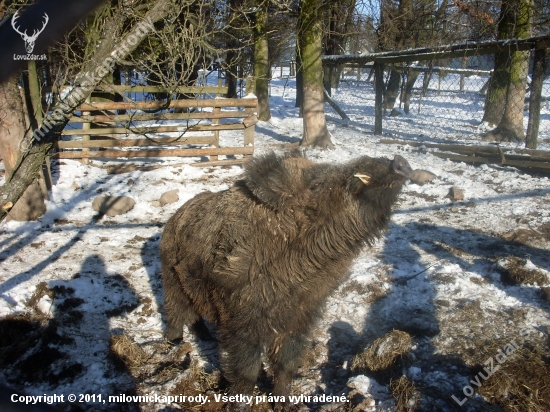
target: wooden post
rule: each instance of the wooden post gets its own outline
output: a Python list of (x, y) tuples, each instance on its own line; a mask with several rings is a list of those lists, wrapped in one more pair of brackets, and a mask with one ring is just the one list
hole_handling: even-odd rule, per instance
[[(87, 122), (82, 124), (82, 128), (83, 130), (87, 130), (91, 129), (91, 123)], [(90, 136), (85, 134), (83, 135), (82, 136), (82, 141), (86, 141), (90, 140)], [(84, 158), (80, 161), (84, 164), (89, 164), (89, 160), (88, 158)], [(80, 113), (83, 115), (89, 115), (92, 113), (89, 111), (84, 111)], [(86, 103), (91, 104), (91, 95), (86, 99)], [(84, 151), (88, 151), (91, 149), (87, 148), (83, 148), (82, 150)]]
[(329, 96), (331, 96), (332, 82), (333, 70), (333, 66), (329, 66), (324, 68), (324, 74), (323, 81), (325, 92)]
[[(252, 123), (254, 124), (247, 126), (245, 123), (244, 136), (244, 143), (243, 143), (245, 148), (250, 147), (254, 148), (254, 139), (255, 127), (255, 123)], [(257, 108), (250, 108), (245, 111), (251, 116), (255, 116), (257, 112)], [(244, 155), (244, 158), (250, 157), (253, 155)]]
[[(214, 131), (213, 133), (215, 141), (214, 145), (215, 145), (216, 148), (219, 148), (219, 136), (220, 132), (218, 131)], [(220, 124), (220, 119), (218, 118), (213, 118), (212, 121), (212, 125), (216, 125)], [(211, 155), (210, 157), (210, 161), (215, 161), (219, 160), (217, 155)], [(221, 112), (221, 108), (217, 107), (213, 107), (213, 113), (219, 113)], [(218, 80), (221, 82), (221, 79)]]
[(536, 149), (539, 130), (541, 105), (541, 100), (542, 88), (546, 70), (547, 68), (547, 58), (550, 53), (550, 49), (546, 48), (535, 49), (534, 58), (533, 69), (529, 103), (529, 116), (526, 137), (526, 148), (532, 149)]
[(383, 78), (384, 72), (384, 68), (383, 64), (379, 62), (375, 62), (374, 66), (375, 78), (375, 124), (374, 135), (382, 135), (383, 103), (384, 80)]
[[(464, 91), (465, 81), (465, 76), (466, 75), (462, 74), (460, 76), (460, 83), (459, 88), (460, 86), (460, 92), (462, 92)], [(462, 69), (466, 69), (467, 65), (468, 57), (464, 56), (466, 57), (463, 57), (461, 63), (461, 67)]]

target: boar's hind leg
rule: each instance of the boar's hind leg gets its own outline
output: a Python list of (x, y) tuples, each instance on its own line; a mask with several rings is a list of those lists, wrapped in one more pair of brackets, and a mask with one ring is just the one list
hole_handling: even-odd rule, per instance
[[(281, 344), (271, 348), (270, 355), (270, 360), (273, 366), (274, 372), (274, 383), (273, 396), (284, 396), (288, 402), (291, 392), (291, 385), (293, 377), (299, 367), (306, 343), (306, 339), (305, 335), (299, 334), (292, 334), (285, 339)], [(288, 410), (289, 403), (278, 403), (274, 405), (274, 411), (279, 411)]]
[(184, 292), (177, 274), (172, 268), (164, 267), (163, 272), (164, 306), (166, 319), (166, 328), (164, 332), (164, 337), (169, 341), (173, 341), (182, 338), (184, 324), (190, 327), (202, 320), (193, 308), (192, 303), (188, 297)]

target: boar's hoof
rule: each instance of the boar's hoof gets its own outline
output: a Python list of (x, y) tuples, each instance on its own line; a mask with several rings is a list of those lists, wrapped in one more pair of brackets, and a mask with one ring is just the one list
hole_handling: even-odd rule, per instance
[(178, 328), (168, 324), (164, 332), (164, 337), (167, 341), (175, 343), (177, 343), (181, 340), (183, 336), (183, 332), (182, 328)]

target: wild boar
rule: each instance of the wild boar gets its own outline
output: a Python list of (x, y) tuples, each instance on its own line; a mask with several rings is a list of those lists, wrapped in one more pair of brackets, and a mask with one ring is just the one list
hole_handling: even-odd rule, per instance
[[(244, 177), (228, 189), (217, 193), (204, 192), (185, 203), (166, 224), (160, 246), (167, 327), (164, 336), (170, 340), (181, 338), (184, 325), (199, 327), (203, 318), (217, 325), (224, 373), (231, 384), (230, 394), (251, 395), (261, 367), (261, 354), (267, 355), (274, 372), (274, 395), (288, 397), (292, 379), (299, 366), (309, 332), (319, 316), (328, 297), (347, 276), (353, 260), (363, 248), (379, 237), (390, 219), (391, 211), (404, 182), (413, 172), (407, 161), (398, 155), (392, 160), (364, 156), (341, 165), (311, 162), (296, 151), (285, 155), (269, 154), (253, 158), (245, 167)], [(229, 410), (248, 410), (246, 405), (236, 403), (228, 406)]]

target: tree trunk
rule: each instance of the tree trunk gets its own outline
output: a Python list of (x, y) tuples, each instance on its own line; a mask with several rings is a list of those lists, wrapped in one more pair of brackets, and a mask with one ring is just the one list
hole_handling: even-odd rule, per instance
[(254, 31), (254, 71), (256, 87), (256, 95), (258, 98), (258, 119), (264, 121), (269, 120), (271, 116), (270, 112), (269, 97), (270, 66), (269, 61), (268, 36), (268, 19), (267, 2), (257, 5), (256, 18), (256, 23)]
[(490, 80), (485, 103), (484, 114), (482, 121), (494, 126), (498, 124), (502, 118), (505, 109), (509, 66), (508, 68), (509, 56), (507, 53), (500, 53), (495, 55), (495, 61), (494, 70)]
[(226, 56), (227, 60), (226, 73), (226, 86), (228, 89), (226, 96), (228, 98), (237, 98), (237, 83), (238, 77), (237, 73), (238, 61), (238, 54), (236, 50), (228, 50)]
[[(506, 104), (503, 116), (497, 128), (483, 136), (484, 140), (509, 141), (525, 141), (525, 136), (523, 124), (524, 110), (524, 105), (526, 90), (526, 86), (530, 51), (514, 51), (510, 55), (507, 92), (506, 95)], [(514, 38), (526, 38), (530, 36), (531, 28), (532, 0), (508, 0), (502, 6), (505, 11), (507, 21), (502, 24), (507, 27), (515, 26)]]
[(384, 97), (384, 109), (385, 111), (393, 109), (395, 105), (396, 100), (399, 93), (399, 88), (401, 81), (401, 74), (395, 70), (391, 70), (390, 76)]
[(402, 100), (404, 104), (404, 110), (406, 114), (409, 114), (411, 97), (413, 88), (416, 81), (420, 74), (420, 71), (414, 70), (409, 69), (405, 86), (404, 95)]
[(169, 0), (162, 0), (155, 3), (151, 9), (147, 12), (142, 21), (134, 26), (134, 30), (127, 32), (122, 41), (119, 42), (121, 29), (124, 22), (118, 16), (114, 16), (107, 21), (104, 26), (103, 41), (99, 44), (94, 53), (84, 64), (74, 82), (74, 86), (64, 99), (59, 101), (53, 109), (53, 113), (45, 119), (40, 129), (33, 133), (34, 141), (25, 139), (23, 145), (28, 148), (16, 163), (11, 179), (6, 179), (6, 183), (0, 187), (0, 222), (4, 219), (11, 204), (15, 204), (27, 188), (36, 178), (48, 152), (59, 137), (62, 130), (78, 106), (83, 103), (93, 90), (110, 71), (115, 62), (115, 58), (122, 59), (135, 50), (146, 35), (147, 29), (151, 30), (150, 25), (168, 15), (171, 10)]
[(300, 48), (303, 77), (303, 138), (301, 142), (301, 146), (326, 147), (333, 147), (327, 127), (324, 109), (322, 54), (322, 23), (320, 9), (323, 5), (321, 0), (303, 0), (300, 12), (298, 34)]
[[(485, 105), (484, 115), (482, 120), (492, 126), (497, 125), (501, 122), (506, 106), (506, 101), (510, 72), (510, 64), (511, 62), (509, 53), (505, 52), (495, 54), (494, 70), (490, 80)], [(517, 17), (514, 12), (514, 3), (519, 0), (502, 0), (498, 26), (498, 40), (504, 40), (514, 37), (514, 26)]]
[(303, 70), (301, 58), (300, 47), (298, 43), (296, 45), (296, 69), (297, 67), (296, 74), (296, 98), (295, 107), (299, 107), (299, 117), (303, 119)]
[(544, 77), (547, 67), (548, 56), (550, 56), (550, 49), (543, 48), (535, 50), (533, 67), (532, 80), (530, 90), (529, 113), (529, 119), (526, 137), (526, 147), (530, 149), (536, 149), (539, 130), (541, 103), (541, 99)]
[(421, 97), (426, 97), (428, 92), (429, 84), (431, 80), (433, 73), (433, 64), (431, 63), (430, 62), (428, 72), (424, 72), (423, 81), (423, 85), (422, 90)]
[[(18, 87), (17, 82), (17, 78), (13, 78), (0, 85), (0, 113), (2, 113), (2, 121), (0, 124), (0, 154), (4, 161), (6, 180), (7, 182), (16, 166), (20, 155), (20, 144), (24, 137), (31, 135), (33, 130), (30, 126), (26, 112), (26, 106), (22, 98), (22, 92)], [(7, 202), (1, 202), (2, 206), (8, 203), (4, 210), (9, 212), (9, 218), (20, 221), (36, 220), (45, 213), (46, 209), (41, 188), (36, 179), (36, 175), (29, 179), (28, 186), (21, 197), (17, 201)]]

